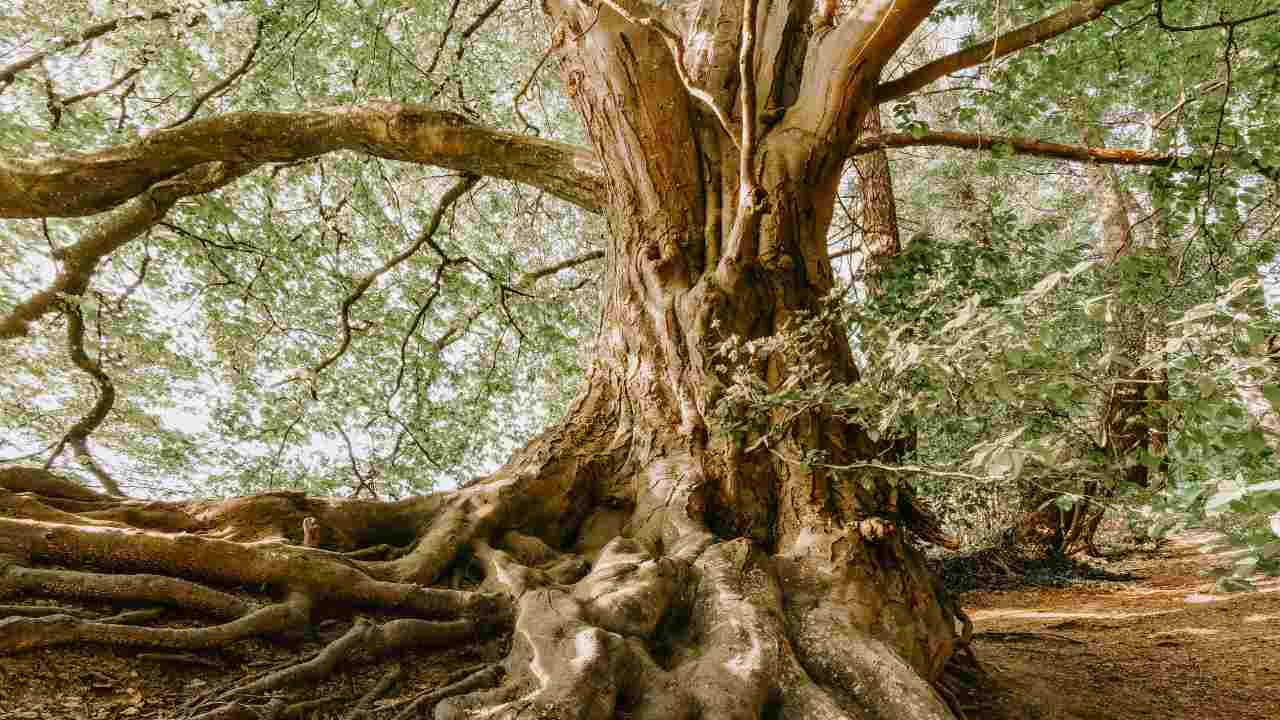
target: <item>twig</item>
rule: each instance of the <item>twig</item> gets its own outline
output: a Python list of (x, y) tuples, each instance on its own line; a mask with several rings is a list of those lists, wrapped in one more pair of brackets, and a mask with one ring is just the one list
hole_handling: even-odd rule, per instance
[(228, 76), (198, 96), (185, 114), (170, 124), (166, 125), (163, 129), (171, 129), (183, 124), (192, 119), (208, 100), (226, 90), (249, 70), (261, 45), (263, 37), (263, 30), (268, 21), (262, 20), (255, 23), (255, 39), (247, 54), (240, 65)]
[(0, 93), (13, 82), (17, 75), (41, 62), (49, 56), (75, 46), (86, 43), (126, 25), (152, 20), (166, 19), (172, 16), (172, 11), (161, 11), (114, 19), (91, 26), (83, 31), (80, 35), (64, 39), (47, 48), (0, 69)]
[(1280, 8), (1275, 8), (1234, 20), (1221, 19), (1217, 22), (1207, 23), (1190, 26), (1177, 26), (1168, 24), (1164, 17), (1163, 10), (1163, 0), (1155, 0), (1155, 17), (1160, 28), (1172, 32), (1186, 32), (1201, 31), (1211, 29), (1224, 29), (1233, 30), (1240, 25), (1266, 18), (1280, 13)]

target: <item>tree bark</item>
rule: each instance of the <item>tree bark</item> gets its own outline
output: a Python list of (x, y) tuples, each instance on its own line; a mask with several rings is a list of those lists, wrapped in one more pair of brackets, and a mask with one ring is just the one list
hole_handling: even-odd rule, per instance
[[(901, 251), (900, 234), (897, 221), (896, 201), (887, 153), (882, 149), (855, 156), (855, 168), (860, 180), (863, 201), (862, 212), (862, 228), (866, 257), (865, 268), (865, 281), (869, 297), (883, 294), (880, 277), (888, 265)], [(873, 137), (879, 136), (882, 129), (880, 115), (876, 109), (866, 114), (863, 125), (863, 134)]]
[[(283, 492), (201, 505), (71, 497), (56, 480), (9, 477), (1, 499), (20, 520), (0, 520), (0, 551), (19, 569), (47, 563), (121, 573), (160, 572), (197, 584), (268, 587), (274, 601), (228, 621), (196, 630), (128, 628), (98, 620), (27, 618), (0, 627), (0, 653), (56, 642), (93, 640), (164, 647), (214, 647), (254, 634), (301, 626), (321, 601), (393, 608), (424, 625), (354, 629), (331, 647), (335, 658), (358, 646), (378, 652), (509, 628), (513, 642), (499, 686), (443, 699), (435, 717), (657, 718), (891, 718), (945, 720), (953, 715), (934, 687), (957, 643), (954, 608), (908, 535), (916, 508), (890, 475), (872, 469), (840, 472), (804, 460), (818, 452), (830, 466), (872, 459), (883, 449), (864, 430), (821, 408), (792, 419), (771, 443), (737, 443), (716, 427), (717, 406), (734, 371), (746, 371), (776, 389), (805, 363), (840, 383), (858, 376), (845, 331), (832, 327), (819, 347), (803, 356), (757, 355), (735, 364), (716, 352), (732, 336), (748, 341), (775, 336), (791, 321), (818, 310), (835, 283), (825, 245), (841, 169), (868, 112), (883, 65), (936, 3), (870, 0), (833, 27), (810, 28), (811, 2), (711, 3), (674, 15), (637, 2), (549, 0), (544, 6), (554, 37), (563, 38), (561, 74), (602, 166), (608, 292), (587, 383), (565, 419), (538, 436), (492, 476), (451, 492), (396, 503), (330, 501)], [(138, 584), (109, 588), (100, 577), (89, 573), (45, 586), (45, 592), (139, 594)], [(469, 565), (484, 573), (479, 590), (453, 591), (426, 587)]]

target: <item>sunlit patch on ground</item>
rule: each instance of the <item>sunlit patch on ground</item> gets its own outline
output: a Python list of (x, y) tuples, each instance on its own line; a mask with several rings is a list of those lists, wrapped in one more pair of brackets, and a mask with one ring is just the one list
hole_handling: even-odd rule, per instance
[(968, 593), (961, 597), (975, 623), (974, 650), (995, 685), (993, 709), (974, 716), (994, 720), (1132, 720), (1140, 717), (1167, 720), (1276, 720), (1280, 699), (1280, 579), (1255, 577), (1256, 592), (1212, 593), (1214, 580), (1204, 572), (1229, 560), (1222, 552), (1202, 552), (1208, 532), (1179, 537), (1155, 552), (1106, 563), (1107, 571), (1131, 573), (1138, 579), (1127, 582), (1085, 582), (1063, 587), (1040, 587), (1010, 591)]

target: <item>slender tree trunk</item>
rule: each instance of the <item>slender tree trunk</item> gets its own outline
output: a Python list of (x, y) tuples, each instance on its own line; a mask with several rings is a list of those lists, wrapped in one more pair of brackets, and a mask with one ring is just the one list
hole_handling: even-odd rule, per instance
[[(1146, 487), (1150, 482), (1150, 468), (1139, 455), (1143, 452), (1164, 455), (1167, 435), (1164, 423), (1156, 419), (1160, 406), (1169, 400), (1167, 372), (1144, 367), (1142, 359), (1148, 352), (1161, 350), (1164, 343), (1159, 320), (1117, 301), (1107, 333), (1107, 344), (1110, 350), (1124, 359), (1110, 368), (1099, 420), (1099, 444), (1119, 474), (1114, 482), (1096, 486), (1075, 512), (1065, 539), (1065, 549), (1079, 547), (1097, 555), (1094, 536), (1106, 509), (1100, 506), (1090, 509), (1088, 497), (1093, 493), (1109, 498), (1124, 482)], [(1139, 223), (1141, 210), (1135, 198), (1121, 183), (1113, 168), (1090, 164), (1086, 169), (1088, 185), (1098, 207), (1099, 251), (1108, 269), (1138, 253), (1160, 252), (1154, 245), (1152, 227), (1159, 219)]]
[[(868, 294), (875, 297), (883, 293), (880, 277), (889, 265), (901, 252), (900, 232), (898, 227), (896, 201), (887, 153), (882, 149), (856, 156), (855, 168), (859, 178), (863, 201), (861, 217), (866, 257), (865, 268), (865, 280)], [(865, 115), (862, 132), (866, 135), (875, 136), (883, 132), (879, 110), (872, 110)]]

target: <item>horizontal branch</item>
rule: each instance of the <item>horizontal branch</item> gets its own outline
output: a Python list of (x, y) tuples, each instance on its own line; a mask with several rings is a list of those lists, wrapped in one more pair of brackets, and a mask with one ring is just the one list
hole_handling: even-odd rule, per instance
[(1169, 165), (1177, 160), (1178, 156), (1162, 153), (1136, 150), (1072, 145), (1047, 142), (1032, 138), (1007, 137), (983, 133), (967, 133), (947, 131), (930, 131), (922, 133), (886, 133), (859, 139), (850, 154), (855, 156), (880, 150), (919, 146), (940, 146), (966, 149), (991, 151), (1001, 148), (1019, 154), (1076, 161), (1129, 165)]
[(1171, 25), (1164, 17), (1163, 0), (1155, 0), (1155, 17), (1160, 28), (1170, 32), (1193, 32), (1214, 29), (1221, 29), (1234, 30), (1235, 27), (1270, 17), (1280, 13), (1280, 8), (1274, 8), (1251, 15), (1232, 20), (1224, 19), (1221, 14), (1219, 21), (1185, 26)]
[(908, 95), (949, 74), (990, 62), (1028, 47), (1039, 44), (1098, 18), (1107, 10), (1130, 0), (1076, 0), (1066, 9), (995, 38), (932, 61), (900, 77), (880, 85), (876, 92), (876, 102), (881, 103)]
[(534, 270), (523, 273), (516, 282), (516, 288), (524, 288), (530, 286), (536, 281), (549, 276), (605, 257), (605, 250), (592, 250), (574, 257)]
[(136, 142), (95, 152), (40, 159), (0, 159), (0, 217), (18, 218), (83, 216), (103, 212), (144, 192), (154, 184), (207, 162), (257, 163), (291, 162), (341, 150), (359, 151), (382, 158), (441, 167), (529, 184), (596, 213), (603, 207), (604, 171), (591, 150), (564, 143), (523, 136), (482, 127), (455, 113), (420, 106), (373, 101), (367, 104), (297, 112), (240, 112), (192, 122), (174, 129), (157, 131)]
[[(979, 133), (967, 133), (948, 131), (929, 131), (922, 133), (887, 133), (860, 139), (849, 155), (855, 156), (879, 150), (921, 146), (937, 146), (984, 151), (1006, 151), (1014, 154), (1104, 164), (1143, 166), (1177, 166), (1191, 171), (1209, 163), (1208, 158), (1121, 148), (1093, 147), (1047, 142), (1037, 139)], [(1216, 159), (1219, 164), (1233, 164), (1273, 180), (1280, 179), (1280, 167), (1268, 166), (1255, 157), (1239, 153), (1233, 154), (1220, 153)]]

